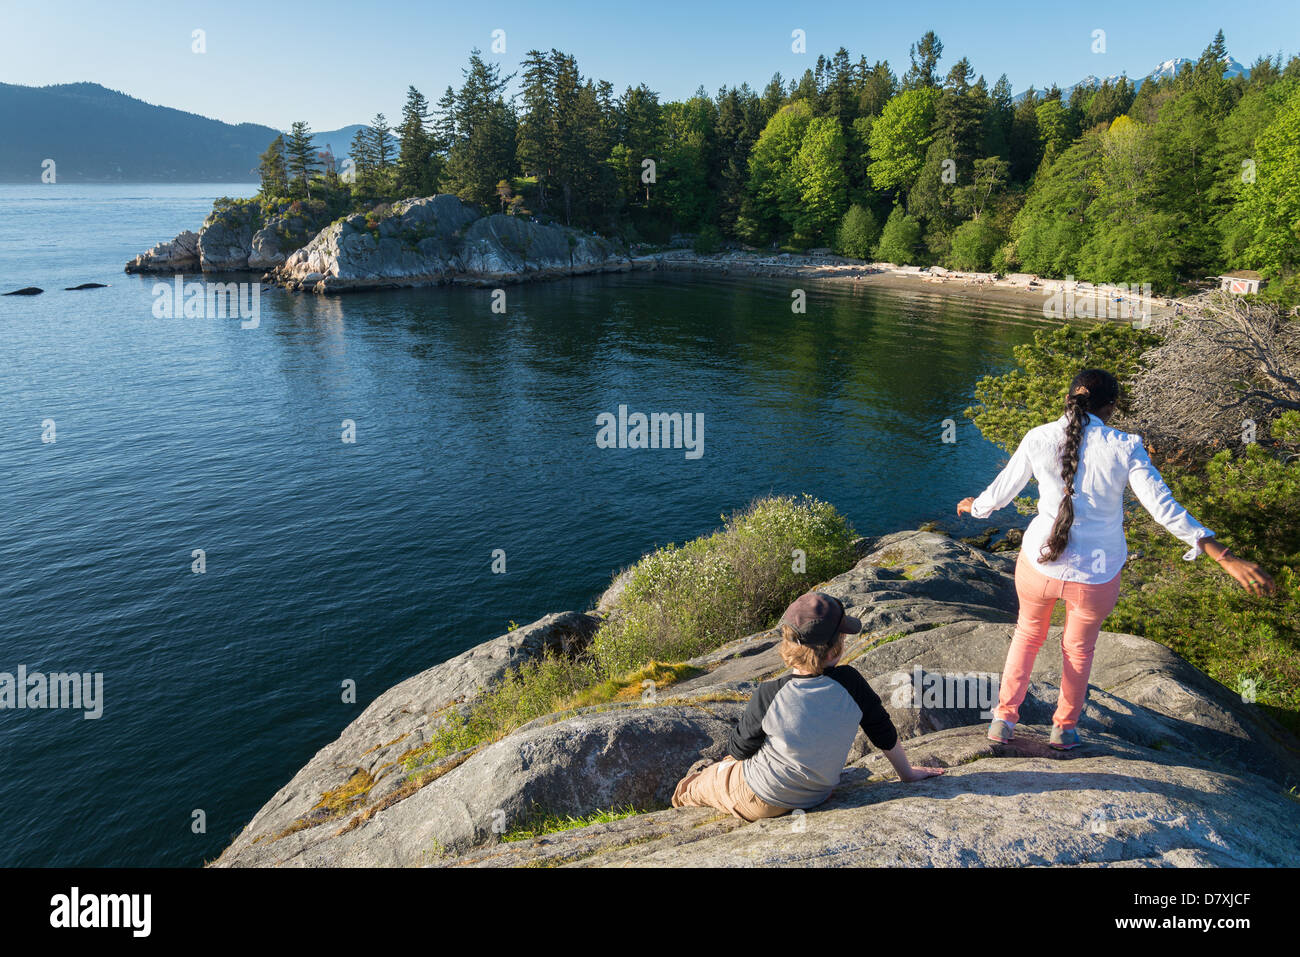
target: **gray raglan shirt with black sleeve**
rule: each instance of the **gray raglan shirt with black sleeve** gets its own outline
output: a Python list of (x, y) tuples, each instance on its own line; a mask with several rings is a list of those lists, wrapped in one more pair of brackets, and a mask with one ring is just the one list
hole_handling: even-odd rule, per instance
[(753, 694), (742, 717), (730, 736), (728, 753), (741, 762), (745, 781), (759, 799), (780, 807), (811, 808), (827, 799), (836, 785), (859, 726), (876, 748), (886, 752), (897, 744), (897, 732), (879, 697), (860, 673), (850, 666), (835, 666), (818, 675), (788, 675), (761, 684)]

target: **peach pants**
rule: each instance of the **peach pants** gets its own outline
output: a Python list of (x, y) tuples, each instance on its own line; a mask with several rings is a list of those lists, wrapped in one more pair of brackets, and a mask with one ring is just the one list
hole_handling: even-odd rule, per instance
[(1040, 573), (1022, 553), (1016, 564), (1015, 580), (1019, 601), (1019, 617), (1001, 678), (998, 704), (993, 712), (995, 717), (1011, 723), (1018, 721), (1020, 706), (1024, 700), (1035, 659), (1049, 632), (1051, 617), (1058, 599), (1066, 602), (1066, 617), (1062, 639), (1063, 662), (1060, 693), (1053, 720), (1054, 724), (1066, 730), (1075, 727), (1086, 702), (1087, 687), (1095, 646), (1102, 624), (1117, 602), (1120, 586), (1119, 572), (1108, 582), (1096, 584), (1064, 581)]

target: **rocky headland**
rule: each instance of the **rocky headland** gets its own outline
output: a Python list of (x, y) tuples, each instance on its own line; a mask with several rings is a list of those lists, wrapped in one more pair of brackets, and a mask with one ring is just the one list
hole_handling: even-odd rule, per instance
[[(832, 799), (807, 813), (748, 824), (711, 809), (667, 807), (675, 783), (697, 760), (723, 756), (728, 735), (758, 682), (784, 672), (772, 632), (742, 636), (691, 662), (690, 677), (638, 698), (555, 713), (412, 773), (409, 760), (437, 729), (517, 665), (546, 653), (575, 654), (585, 647), (605, 614), (618, 614), (618, 581), (591, 612), (564, 612), (524, 626), (423, 671), (383, 693), (265, 804), (212, 866), (640, 866), (761, 865), (1008, 866), (1055, 865), (1292, 866), (1300, 861), (1300, 759), (1295, 740), (1264, 712), (1210, 679), (1166, 647), (1129, 634), (1102, 633), (1097, 648), (1088, 705), (1080, 723), (1084, 747), (1063, 754), (1046, 746), (1060, 676), (1061, 652), (1051, 639), (1039, 657), (1013, 744), (997, 746), (985, 737), (989, 679), (1000, 672), (1015, 621), (1014, 554), (993, 553), (931, 531), (905, 531), (862, 542), (856, 566), (823, 585), (865, 623), (843, 657), (882, 695), (914, 763), (943, 765), (944, 777), (903, 784), (860, 732)], [(539, 812), (579, 817), (619, 806), (638, 809), (634, 816), (522, 840), (501, 838)]]

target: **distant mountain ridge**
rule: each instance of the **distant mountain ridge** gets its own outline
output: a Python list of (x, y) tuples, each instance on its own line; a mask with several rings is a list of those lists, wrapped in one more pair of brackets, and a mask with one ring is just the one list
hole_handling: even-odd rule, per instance
[[(0, 83), (0, 128), (6, 132), (0, 152), (0, 182), (40, 182), (45, 159), (53, 159), (59, 182), (258, 182), (258, 157), (281, 131), (255, 123), (230, 124), (169, 107), (155, 105), (90, 82), (34, 87)], [(320, 151), (330, 146), (337, 163), (344, 161), (357, 125), (313, 134), (313, 140)]]
[[(1196, 60), (1183, 57), (1177, 57), (1162, 62), (1145, 76), (1132, 80), (1136, 89), (1140, 88), (1145, 81), (1152, 79), (1161, 79), (1175, 76), (1184, 64), (1194, 64)], [(1114, 84), (1125, 74), (1114, 74), (1103, 78), (1093, 75), (1089, 75), (1070, 85), (1062, 87), (1062, 99), (1068, 101), (1075, 89), (1082, 87), (1096, 89), (1106, 82)], [(1229, 57), (1224, 73), (1224, 77), (1249, 76), (1250, 70), (1234, 58)], [(1025, 90), (1013, 96), (1013, 102), (1020, 103), (1029, 91)], [(1040, 94), (1051, 87), (1047, 86), (1034, 88)]]

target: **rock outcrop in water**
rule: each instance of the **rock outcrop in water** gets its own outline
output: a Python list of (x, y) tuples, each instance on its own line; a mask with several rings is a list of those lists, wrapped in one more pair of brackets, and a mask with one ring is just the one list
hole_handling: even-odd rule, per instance
[(324, 226), (325, 204), (319, 201), (282, 201), (265, 209), (258, 200), (218, 201), (198, 232), (184, 231), (169, 242), (161, 242), (126, 265), (127, 273), (173, 273), (196, 272), (214, 273), (268, 269), (283, 264), (289, 254), (307, 243)]
[(126, 272), (157, 273), (267, 270), (267, 278), (290, 289), (326, 292), (433, 285), (451, 282), (490, 284), (632, 268), (625, 251), (609, 240), (566, 227), (502, 214), (487, 215), (449, 194), (406, 200), (365, 214), (357, 213), (325, 225), (322, 206), (305, 202), (287, 203), (267, 212), (254, 200), (218, 203), (198, 233), (186, 231), (138, 256), (126, 266)]
[[(717, 758), (756, 683), (784, 671), (772, 633), (746, 636), (692, 662), (702, 673), (665, 689), (656, 701), (601, 705), (534, 721), (495, 743), (444, 758), (423, 787), (407, 779), (401, 757), (509, 667), (550, 649), (572, 653), (588, 641), (598, 619), (578, 613), (549, 616), (412, 677), (385, 693), (264, 806), (214, 866), (515, 865), (1038, 865), (1042, 864), (1293, 865), (1300, 859), (1300, 803), (1288, 791), (1300, 778), (1295, 741), (1272, 720), (1162, 646), (1130, 635), (1103, 633), (1098, 643), (1088, 705), (1080, 724), (1085, 746), (1062, 754), (1046, 746), (1062, 663), (1058, 646), (1040, 653), (1014, 744), (997, 746), (985, 738), (989, 677), (1000, 672), (1015, 618), (1013, 556), (988, 553), (931, 532), (900, 532), (871, 542), (859, 564), (824, 586), (865, 623), (844, 654), (882, 696), (915, 762), (945, 765), (945, 776), (913, 784), (898, 783), (887, 761), (859, 734), (833, 798), (805, 814), (747, 824), (711, 809), (667, 809), (674, 783), (699, 757)], [(577, 816), (629, 803), (645, 813), (525, 841), (502, 843), (499, 834), (538, 811)]]
[(271, 274), (273, 279), (287, 288), (320, 292), (433, 285), (451, 282), (488, 284), (631, 268), (627, 255), (610, 241), (569, 228), (502, 214), (483, 215), (450, 194), (396, 202), (382, 219), (358, 213), (330, 225)]

